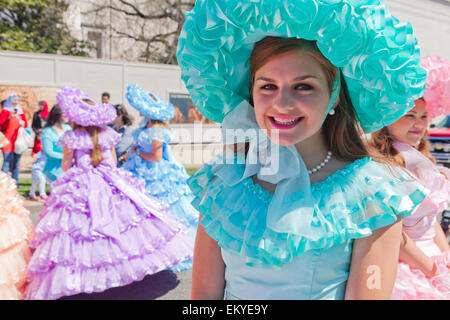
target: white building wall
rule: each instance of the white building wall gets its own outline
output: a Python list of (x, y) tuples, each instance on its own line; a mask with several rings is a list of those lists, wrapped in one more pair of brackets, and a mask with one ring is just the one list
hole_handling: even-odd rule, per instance
[[(79, 88), (96, 101), (100, 101), (102, 92), (106, 91), (111, 94), (111, 103), (115, 104), (120, 103), (126, 106), (130, 114), (135, 118), (135, 127), (140, 119), (138, 112), (129, 105), (125, 96), (127, 86), (133, 82), (150, 91), (163, 99), (168, 100), (170, 93), (188, 93), (181, 78), (181, 72), (178, 66), (170, 65), (135, 63), (66, 56), (5, 51), (0, 51), (0, 86), (23, 87), (47, 87), (54, 88), (52, 97), (47, 100), (50, 106), (56, 103), (55, 91), (65, 85)], [(173, 148), (175, 155), (186, 167), (197, 167), (208, 161), (216, 154), (222, 150), (220, 131), (219, 126), (211, 124), (194, 126), (193, 124), (170, 124), (175, 130), (175, 136), (173, 142)], [(27, 112), (28, 116), (33, 113)]]

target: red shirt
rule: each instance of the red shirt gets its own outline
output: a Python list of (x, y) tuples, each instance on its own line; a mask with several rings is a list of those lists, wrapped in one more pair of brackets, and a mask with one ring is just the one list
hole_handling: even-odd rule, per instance
[[(20, 127), (20, 123), (18, 118), (16, 117), (8, 119), (11, 114), (12, 113), (4, 108), (0, 113), (0, 128), (4, 135), (11, 142), (6, 146), (1, 149), (5, 153), (14, 152), (14, 145), (17, 138), (18, 131)], [(24, 113), (23, 113), (18, 116), (25, 123), (23, 127), (27, 127), (27, 121), (26, 117)]]

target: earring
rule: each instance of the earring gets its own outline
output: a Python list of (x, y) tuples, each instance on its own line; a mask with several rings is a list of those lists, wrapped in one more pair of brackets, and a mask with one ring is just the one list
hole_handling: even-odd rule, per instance
[(335, 114), (335, 110), (333, 109), (332, 108), (329, 112), (329, 115), (334, 115)]

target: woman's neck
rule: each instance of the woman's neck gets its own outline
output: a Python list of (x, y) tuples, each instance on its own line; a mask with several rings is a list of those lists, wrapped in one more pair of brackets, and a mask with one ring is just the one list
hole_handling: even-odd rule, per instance
[(310, 169), (315, 167), (321, 163), (325, 158), (330, 150), (323, 135), (320, 131), (315, 134), (309, 138), (296, 144), (295, 146), (299, 154), (303, 160), (307, 168)]
[(116, 122), (115, 127), (116, 131), (120, 130), (124, 125), (123, 121), (121, 121), (117, 123)]

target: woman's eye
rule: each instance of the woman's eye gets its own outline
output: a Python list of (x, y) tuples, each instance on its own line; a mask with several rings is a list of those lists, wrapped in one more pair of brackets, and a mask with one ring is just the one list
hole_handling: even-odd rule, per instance
[(266, 84), (262, 86), (261, 85), (261, 89), (266, 90), (273, 90), (277, 88), (274, 84)]
[(295, 89), (298, 90), (311, 90), (314, 88), (311, 85), (307, 84), (299, 84), (295, 86)]
[(411, 114), (408, 114), (404, 116), (409, 119), (414, 119), (415, 117), (415, 116)]

